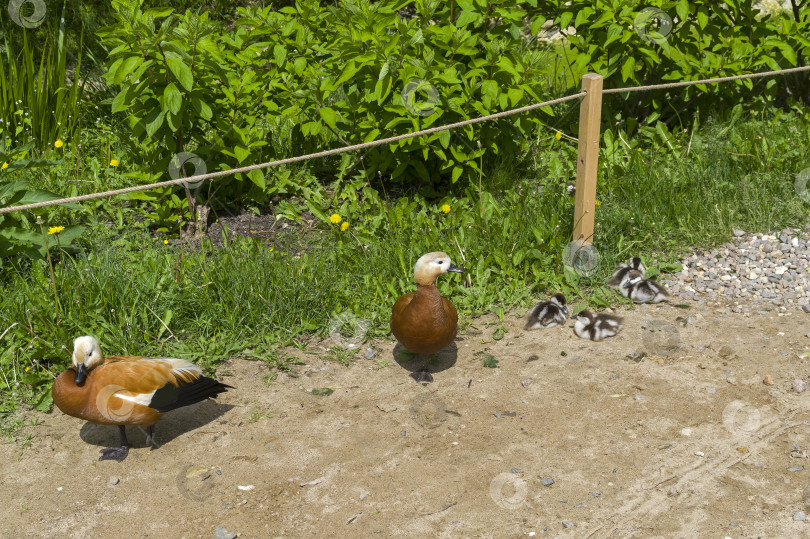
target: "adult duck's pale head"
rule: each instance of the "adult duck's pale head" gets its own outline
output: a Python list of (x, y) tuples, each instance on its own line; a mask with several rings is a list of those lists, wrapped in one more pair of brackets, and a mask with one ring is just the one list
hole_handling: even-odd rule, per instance
[(438, 276), (444, 273), (449, 272), (464, 273), (465, 270), (452, 264), (450, 257), (446, 253), (440, 252), (432, 252), (426, 254), (419, 258), (415, 265), (414, 274), (414, 279), (417, 284), (423, 286), (429, 286), (434, 285)]
[(82, 386), (90, 370), (102, 364), (104, 360), (101, 351), (99, 342), (93, 336), (83, 336), (75, 339), (74, 344), (74, 350), (72, 356), (72, 364), (77, 373), (74, 381), (77, 385)]

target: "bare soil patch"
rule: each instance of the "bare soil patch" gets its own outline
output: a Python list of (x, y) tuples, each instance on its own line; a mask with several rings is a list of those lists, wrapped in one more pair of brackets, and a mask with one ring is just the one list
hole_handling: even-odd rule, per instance
[[(15, 536), (112, 537), (212, 537), (218, 525), (243, 537), (309, 536), (317, 534), (346, 537), (381, 536), (548, 537), (795, 537), (808, 535), (807, 523), (792, 519), (805, 505), (810, 478), (810, 396), (791, 389), (794, 378), (810, 379), (806, 313), (736, 314), (724, 306), (690, 303), (689, 308), (644, 305), (625, 312), (625, 330), (618, 336), (598, 344), (575, 337), (572, 322), (545, 331), (523, 332), (523, 312), (507, 316), (502, 340), (494, 315), (473, 320), (451, 349), (425, 367), (433, 382), (416, 382), (420, 358), (398, 359), (394, 341), (373, 342), (377, 357), (345, 367), (325, 360), (327, 341), (307, 353), (291, 350), (305, 361), (292, 375), (265, 382), (268, 372), (261, 363), (233, 360), (220, 370), (222, 380), (236, 387), (218, 400), (169, 413), (157, 426), (158, 448), (144, 448), (145, 434), (131, 428), (130, 439), (137, 445), (123, 463), (97, 461), (101, 447), (117, 444), (117, 429), (86, 424), (57, 411), (32, 416), (44, 423), (23, 430), (32, 436), (30, 446), (1, 445), (0, 530), (15, 530)], [(498, 361), (498, 368), (483, 367), (487, 353)], [(328, 396), (313, 394), (313, 389), (332, 388)]]
[[(214, 247), (222, 247), (240, 236), (262, 240), (277, 248), (282, 247), (295, 246), (302, 242), (307, 235), (311, 234), (316, 222), (314, 216), (307, 212), (302, 215), (302, 220), (294, 222), (268, 212), (256, 214), (241, 209), (238, 213), (232, 214), (225, 213), (214, 218), (212, 212), (204, 237), (208, 238)], [(182, 239), (174, 238), (168, 238), (169, 244), (177, 244), (181, 241), (193, 248), (200, 248), (200, 239), (185, 235)]]

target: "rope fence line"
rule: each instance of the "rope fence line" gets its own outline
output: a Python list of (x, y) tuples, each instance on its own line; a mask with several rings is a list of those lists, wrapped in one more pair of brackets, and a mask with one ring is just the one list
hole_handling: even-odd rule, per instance
[[(17, 211), (23, 211), (56, 205), (92, 200), (163, 187), (207, 180), (229, 175), (278, 166), (359, 150), (432, 134), (439, 132), (531, 111), (543, 107), (558, 104), (586, 96), (587, 92), (581, 92), (552, 100), (480, 117), (377, 140), (269, 162), (193, 176), (149, 184), (29, 204), (0, 208), (0, 215)], [(782, 70), (710, 79), (602, 90), (603, 94), (645, 91), (679, 87), (701, 84), (713, 84), (723, 82), (799, 72), (810, 71), (810, 65)]]
[(791, 73), (806, 71), (810, 71), (810, 66), (804, 66), (776, 71), (772, 71), (709, 79), (677, 82), (635, 87), (617, 88), (607, 89), (602, 91), (603, 94), (608, 94), (629, 92), (644, 91), (681, 87), (700, 84), (713, 84), (723, 82), (769, 76), (774, 75), (785, 75)]
[(580, 92), (565, 97), (480, 117), (426, 129), (419, 131), (372, 141), (274, 161), (237, 168), (159, 182), (151, 184), (136, 186), (115, 190), (17, 206), (12, 206), (0, 208), (0, 214), (33, 209), (54, 205), (91, 200), (162, 187), (206, 180), (223, 176), (282, 165), (359, 150), (452, 129), (533, 110), (543, 107), (561, 103), (586, 96), (586, 92)]

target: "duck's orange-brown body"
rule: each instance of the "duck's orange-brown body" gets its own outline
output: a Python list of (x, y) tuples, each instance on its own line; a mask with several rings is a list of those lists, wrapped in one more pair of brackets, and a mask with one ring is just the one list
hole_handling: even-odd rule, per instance
[(150, 358), (131, 356), (111, 356), (104, 359), (98, 342), (92, 335), (75, 338), (72, 359), (73, 368), (65, 370), (54, 382), (52, 392), (54, 402), (59, 409), (66, 414), (98, 424), (118, 426), (121, 443), (120, 447), (102, 449), (100, 460), (115, 460), (121, 462), (127, 457), (130, 445), (126, 435), (126, 425), (147, 427), (147, 444), (154, 442), (154, 426), (165, 412), (202, 401), (225, 391), (231, 387), (203, 375), (200, 367), (185, 360), (174, 358)]
[(101, 425), (125, 425), (148, 426), (154, 425), (164, 415), (151, 407), (131, 400), (137, 397), (151, 394), (169, 384), (176, 387), (181, 383), (190, 383), (201, 374), (191, 371), (174, 371), (170, 362), (131, 356), (110, 356), (103, 359), (104, 363), (90, 371), (83, 385), (79, 386), (75, 383), (76, 371), (71, 368), (59, 375), (53, 385), (52, 395), (56, 406), (66, 414)]
[(453, 265), (448, 255), (442, 252), (430, 252), (417, 259), (414, 270), (414, 280), (417, 285), (417, 291), (402, 295), (394, 304), (390, 321), (391, 331), (399, 342), (411, 353), (422, 354), (434, 354), (450, 345), (457, 335), (458, 314), (454, 306), (448, 299), (442, 297), (436, 286), (436, 279), (444, 273), (450, 272), (463, 273), (464, 269)]
[(390, 324), (392, 332), (398, 341), (410, 352), (424, 354), (433, 354), (449, 346), (455, 338), (457, 333), (458, 315), (454, 306), (448, 299), (443, 298), (435, 285), (419, 285), (417, 291), (403, 295), (394, 303)]

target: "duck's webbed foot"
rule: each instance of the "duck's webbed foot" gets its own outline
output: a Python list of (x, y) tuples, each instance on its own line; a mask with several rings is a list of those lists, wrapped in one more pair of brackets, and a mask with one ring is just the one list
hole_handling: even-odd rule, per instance
[(99, 457), (99, 461), (108, 460), (113, 460), (121, 462), (126, 458), (128, 454), (129, 446), (123, 446), (119, 447), (107, 448), (100, 450), (103, 456)]
[(102, 456), (98, 458), (100, 461), (105, 460), (114, 460), (118, 462), (122, 462), (127, 457), (130, 445), (126, 436), (125, 427), (119, 424), (119, 430), (121, 441), (121, 447), (106, 448), (101, 450)]

